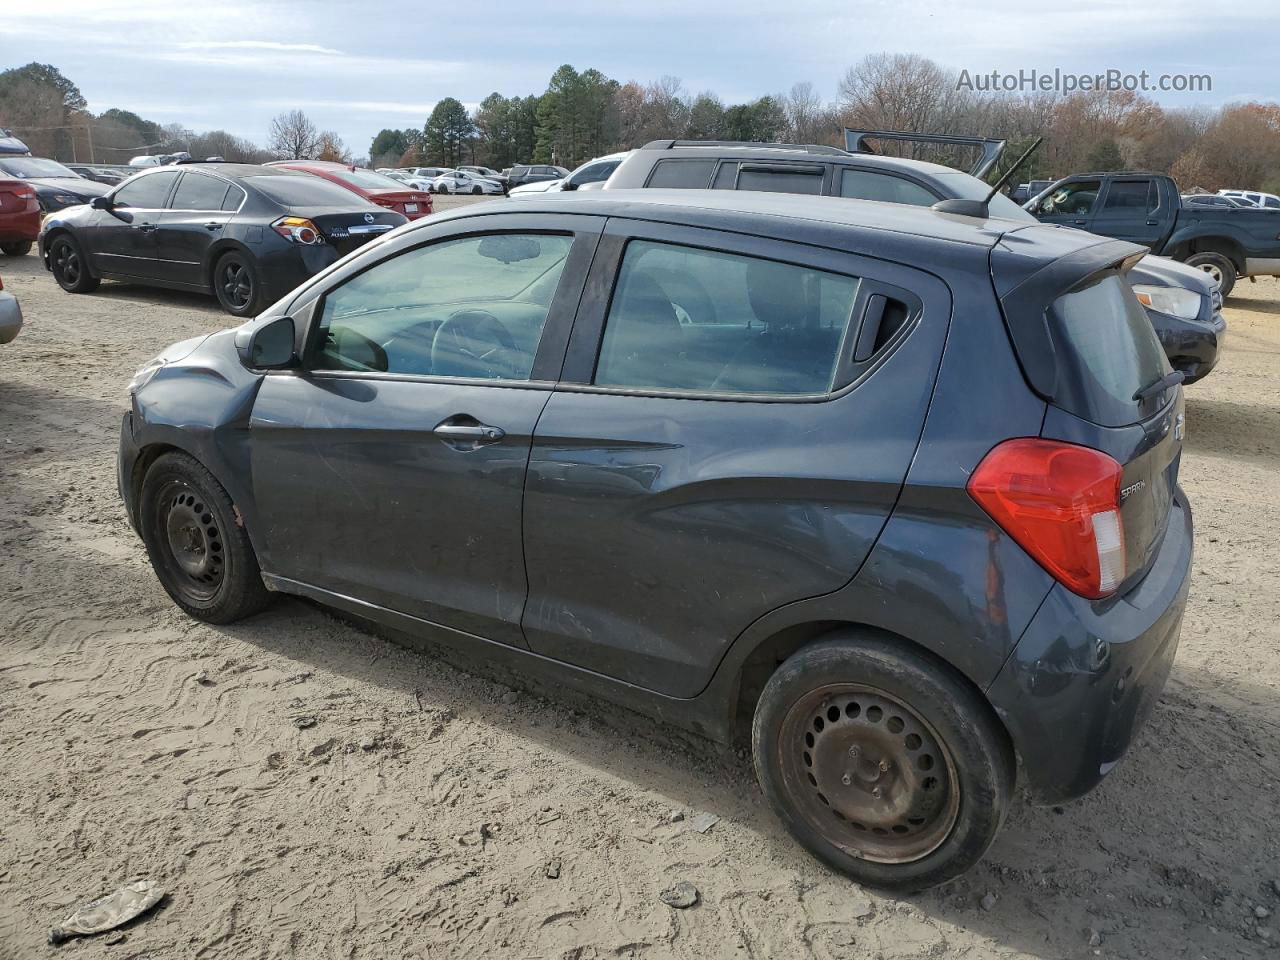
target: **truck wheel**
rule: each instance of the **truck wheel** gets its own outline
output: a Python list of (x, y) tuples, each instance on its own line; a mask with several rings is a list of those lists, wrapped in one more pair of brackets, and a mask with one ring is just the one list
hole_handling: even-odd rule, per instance
[(244, 528), (237, 523), (230, 496), (202, 464), (184, 453), (169, 453), (158, 458), (148, 469), (143, 482), (139, 504), (140, 530), (152, 565), (164, 589), (178, 606), (192, 617), (215, 624), (230, 623), (262, 610), (271, 598), (263, 583), (254, 551)]
[(1195, 267), (1207, 273), (1217, 284), (1224, 300), (1229, 296), (1235, 284), (1237, 277), (1237, 272), (1234, 265), (1230, 259), (1222, 254), (1209, 252), (1194, 254), (1185, 261), (1187, 265)]
[(23, 256), (30, 252), (33, 245), (31, 241), (16, 241), (0, 244), (0, 251), (9, 256)]
[(850, 634), (803, 649), (784, 662), (768, 681), (756, 707), (752, 736), (756, 774), (767, 800), (792, 835), (819, 858), (863, 884), (903, 891), (919, 890), (959, 876), (981, 858), (997, 834), (1008, 808), (1015, 771), (1005, 736), (979, 694), (927, 656), (876, 637)]

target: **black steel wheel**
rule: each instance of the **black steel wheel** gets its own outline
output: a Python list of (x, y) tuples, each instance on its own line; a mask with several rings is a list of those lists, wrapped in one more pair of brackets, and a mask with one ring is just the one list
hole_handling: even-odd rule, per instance
[(258, 311), (260, 298), (260, 283), (252, 261), (246, 255), (236, 252), (224, 254), (217, 262), (213, 274), (214, 291), (224, 310), (237, 317), (251, 316)]
[(144, 477), (139, 504), (140, 528), (153, 568), (169, 596), (190, 615), (209, 622), (228, 623), (259, 611), (269, 600), (250, 542), (227, 493), (198, 461), (186, 454), (170, 453), (157, 458)]
[(756, 706), (751, 738), (757, 775), (767, 799), (786, 827), (812, 853), (862, 883), (902, 891), (920, 890), (958, 876), (978, 861), (998, 833), (1009, 804), (1015, 769), (1007, 738), (981, 694), (946, 665), (912, 646), (881, 635), (851, 631), (802, 649), (782, 663), (765, 685)]
[(82, 251), (75, 239), (67, 235), (61, 235), (54, 240), (50, 248), (50, 262), (54, 278), (64, 290), (74, 293), (84, 293), (91, 292), (99, 286), (100, 281), (89, 273)]

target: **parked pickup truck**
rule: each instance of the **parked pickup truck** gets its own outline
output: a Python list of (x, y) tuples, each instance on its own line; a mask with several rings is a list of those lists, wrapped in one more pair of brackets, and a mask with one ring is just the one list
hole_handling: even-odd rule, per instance
[(1218, 282), (1223, 297), (1229, 296), (1238, 276), (1280, 275), (1280, 213), (1258, 209), (1232, 209), (1184, 205), (1175, 181), (1167, 175), (1148, 173), (1096, 173), (1071, 176), (1057, 181), (1026, 204), (1026, 209), (1042, 221), (1077, 227), (1104, 236), (1140, 243), (1153, 251), (1204, 270)]

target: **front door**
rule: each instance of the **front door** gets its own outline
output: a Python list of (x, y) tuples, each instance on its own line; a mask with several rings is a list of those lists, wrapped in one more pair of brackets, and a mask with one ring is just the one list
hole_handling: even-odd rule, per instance
[(254, 405), (250, 427), (254, 493), (262, 523), (258, 537), (264, 572), (468, 633), (523, 646), (520, 619), (527, 593), (521, 531), (523, 489), (533, 431), (556, 378), (589, 259), (600, 229), (597, 218), (516, 215), (484, 219), (486, 233), (476, 233), (476, 220), (417, 232), (403, 241), (431, 241), (409, 249), (399, 243), (375, 265), (349, 276), (327, 291), (312, 310), (315, 346), (303, 372), (267, 375)]
[(165, 272), (160, 262), (157, 233), (168, 197), (179, 174), (179, 170), (163, 170), (138, 177), (125, 184), (111, 195), (114, 206), (112, 211), (100, 211), (91, 242), (95, 271), (143, 279), (162, 279)]
[(1055, 223), (1087, 230), (1097, 209), (1103, 181), (1095, 179), (1081, 179), (1067, 182), (1041, 199), (1032, 213), (1042, 222)]
[(835, 591), (852, 579), (880, 533), (901, 487), (923, 423), (951, 310), (945, 285), (925, 274), (878, 260), (745, 236), (611, 220), (596, 257), (562, 377), (536, 428), (525, 499), (525, 553), (531, 588), (523, 625), (531, 649), (673, 697), (692, 697), (703, 689), (732, 641), (756, 619), (790, 602)]

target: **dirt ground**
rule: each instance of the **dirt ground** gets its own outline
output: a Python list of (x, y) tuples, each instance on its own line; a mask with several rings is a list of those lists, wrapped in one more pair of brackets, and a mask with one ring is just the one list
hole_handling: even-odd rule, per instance
[[(62, 293), (33, 256), (0, 259), (0, 276), (23, 303), (28, 327), (0, 353), (0, 958), (144, 958), (771, 957), (925, 958), (1280, 957), (1280, 701), (1280, 577), (1280, 282), (1243, 283), (1228, 307), (1229, 347), (1218, 372), (1187, 391), (1188, 439), (1181, 475), (1196, 512), (1199, 552), (1181, 649), (1165, 696), (1127, 760), (1085, 800), (1051, 810), (1018, 803), (994, 849), (970, 875), (922, 896), (896, 900), (859, 887), (819, 865), (788, 839), (763, 804), (747, 761), (605, 705), (531, 693), (455, 653), (427, 656), (361, 631), (312, 604), (282, 598), (264, 616), (216, 629), (184, 618), (163, 593), (124, 518), (115, 488), (114, 455), (131, 372), (170, 342), (230, 325), (211, 300), (111, 283), (89, 297)], [(47, 947), (47, 929), (73, 907), (137, 874), (157, 879), (169, 892), (163, 906), (117, 935)], [(697, 885), (702, 902), (687, 911), (664, 906), (658, 892), (681, 880)], [(693, 824), (699, 812), (721, 818), (703, 834)]]

